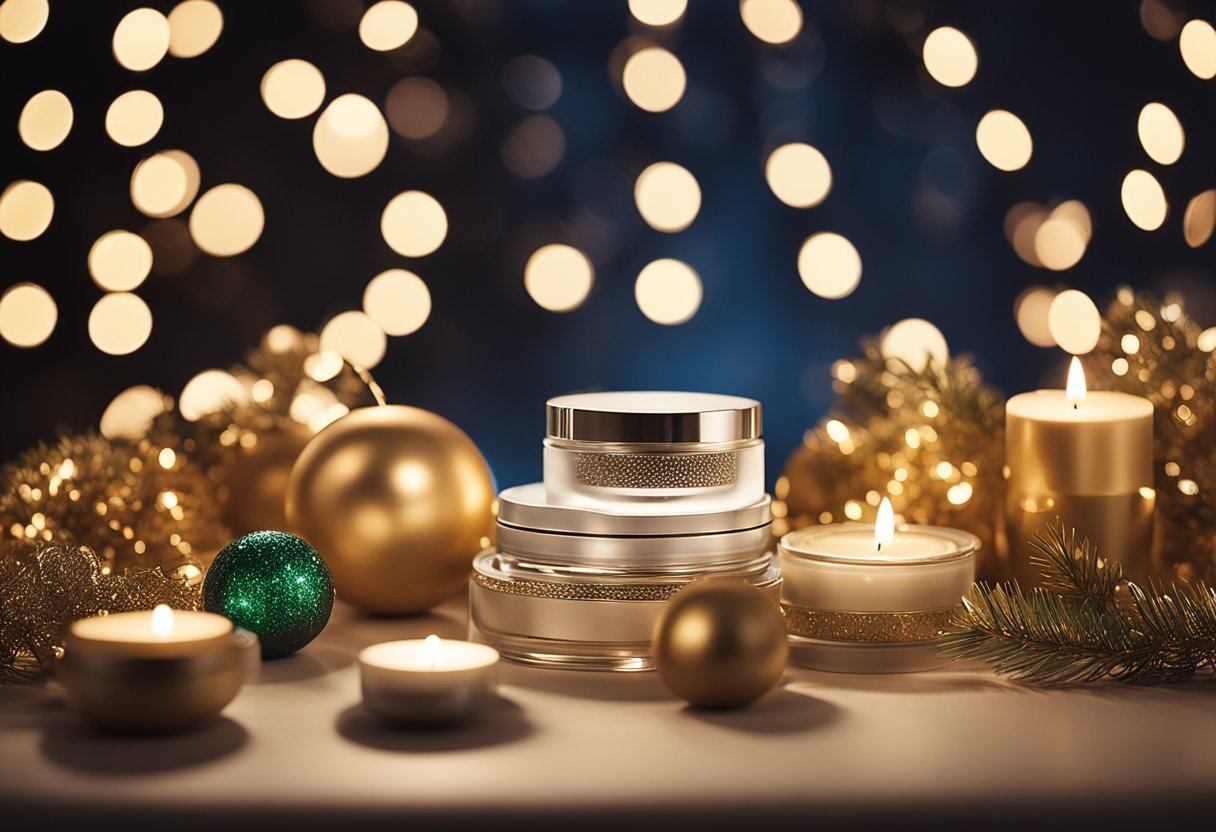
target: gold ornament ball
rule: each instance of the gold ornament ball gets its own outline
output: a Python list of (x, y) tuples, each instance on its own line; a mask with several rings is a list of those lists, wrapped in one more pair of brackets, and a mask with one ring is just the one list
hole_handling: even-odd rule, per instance
[(739, 579), (717, 578), (697, 581), (672, 596), (657, 619), (653, 638), (652, 653), (659, 675), (672, 692), (697, 707), (708, 709), (727, 709), (745, 706), (771, 690), (781, 678), (788, 660), (788, 645), (785, 621), (775, 600)]
[(337, 597), (367, 612), (396, 615), (424, 612), (454, 594), (468, 580), (472, 559), (492, 533), (494, 488), (491, 472), (475, 444), (459, 428), (436, 414), (413, 407), (389, 405), (356, 409), (319, 432), (304, 449), (293, 468), (287, 491), (286, 511), (289, 530), (310, 542), (330, 566)]
[(237, 537), (256, 531), (269, 530), (286, 531), (285, 499), (291, 472), (295, 462), (311, 438), (311, 432), (305, 427), (292, 421), (256, 432), (257, 441), (250, 447), (240, 447), (231, 463), (225, 468), (222, 475), (227, 494), (222, 506), (221, 515), (232, 534)]

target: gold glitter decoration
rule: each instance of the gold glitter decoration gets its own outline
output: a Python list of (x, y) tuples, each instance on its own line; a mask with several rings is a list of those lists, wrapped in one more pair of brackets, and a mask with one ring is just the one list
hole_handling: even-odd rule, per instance
[(116, 575), (126, 570), (160, 567), (168, 571), (192, 568), (195, 572), (225, 541), (218, 521), (219, 505), (202, 468), (192, 459), (188, 443), (179, 436), (163, 436), (159, 440), (111, 441), (93, 433), (63, 437), (53, 444), (36, 446), (4, 468), (0, 478), (0, 526), (6, 542), (0, 560), (31, 554), (51, 539), (64, 545), (87, 544), (95, 547), (103, 570)]
[(69, 624), (80, 618), (115, 612), (148, 609), (162, 603), (180, 609), (198, 609), (200, 593), (183, 579), (170, 578), (159, 568), (120, 574), (107, 570), (93, 550), (86, 546), (66, 545), (56, 542), (43, 542), (29, 555), (7, 550), (0, 552), (0, 682), (27, 681), (38, 678), (50, 670), (56, 656), (61, 653), (63, 637)]
[(888, 496), (903, 522), (960, 528), (976, 535), (982, 542), (977, 568), (984, 579), (1005, 576), (1003, 529), (1004, 397), (986, 382), (967, 356), (953, 357), (944, 364), (929, 360), (923, 369), (914, 369), (900, 360), (883, 358), (875, 340), (863, 342), (863, 357), (839, 361), (833, 366), (833, 387), (839, 397), (829, 419), (805, 433), (803, 444), (791, 455), (776, 485), (773, 509), (775, 535), (812, 524), (874, 520), (881, 497)]
[(475, 584), (488, 591), (530, 597), (561, 600), (596, 601), (638, 601), (659, 602), (667, 600), (686, 585), (686, 583), (640, 584), (608, 584), (496, 579), (476, 572), (472, 579)]
[(1154, 452), (1156, 519), (1160, 532), (1160, 558), (1177, 579), (1216, 580), (1216, 361), (1203, 334), (1205, 330), (1186, 314), (1184, 300), (1180, 294), (1169, 294), (1162, 300), (1145, 291), (1138, 294), (1123, 286), (1104, 316), (1102, 332), (1097, 349), (1083, 360), (1093, 388), (1117, 390), (1147, 398), (1155, 405)]
[(819, 610), (783, 602), (781, 608), (786, 620), (788, 632), (801, 637), (832, 641), (874, 643), (929, 641), (941, 638), (959, 607), (918, 611), (866, 612)]
[(736, 482), (738, 463), (737, 451), (700, 454), (576, 453), (573, 460), (578, 483), (594, 487), (651, 489), (658, 488), (700, 488), (731, 485)]

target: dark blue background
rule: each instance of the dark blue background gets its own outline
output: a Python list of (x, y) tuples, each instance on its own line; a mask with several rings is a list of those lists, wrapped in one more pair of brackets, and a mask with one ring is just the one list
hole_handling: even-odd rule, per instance
[[(435, 302), (431, 318), (417, 334), (392, 340), (375, 374), (393, 400), (435, 410), (463, 427), (480, 444), (502, 486), (539, 478), (544, 399), (556, 393), (587, 388), (676, 388), (745, 394), (764, 402), (770, 482), (805, 429), (822, 417), (832, 401), (827, 367), (857, 350), (858, 339), (907, 316), (928, 317), (1007, 392), (1034, 387), (1060, 358), (1023, 340), (1012, 317), (1013, 299), (1029, 284), (1062, 281), (1107, 302), (1118, 284), (1186, 291), (1189, 311), (1205, 325), (1216, 323), (1210, 246), (1191, 251), (1182, 240), (1181, 213), (1191, 195), (1216, 184), (1213, 166), (1215, 81), (1201, 81), (1184, 68), (1176, 40), (1161, 42), (1146, 34), (1137, 2), (805, 2), (805, 33), (789, 48), (766, 47), (745, 31), (734, 0), (694, 0), (681, 27), (648, 33), (677, 53), (688, 71), (689, 90), (673, 111), (651, 115), (628, 103), (609, 75), (609, 55), (630, 34), (647, 34), (621, 2), (419, 2), (424, 34), (395, 56), (370, 52), (351, 29), (336, 31), (319, 22), (318, 3), (227, 2), (224, 33), (199, 59), (166, 61), (138, 77), (116, 66), (109, 49), (114, 25), (135, 3), (54, 3), (47, 31), (27, 45), (0, 45), (0, 162), (3, 182), (29, 177), (48, 184), (57, 199), (54, 223), (44, 236), (27, 244), (0, 239), (0, 281), (40, 283), (61, 307), (58, 327), (46, 345), (26, 351), (0, 345), (5, 401), (0, 449), (6, 459), (37, 439), (95, 424), (109, 399), (129, 385), (147, 382), (174, 394), (200, 369), (232, 365), (273, 324), (318, 328), (328, 316), (359, 306), (366, 281), (388, 267), (410, 268), (426, 279)], [(251, 251), (231, 260), (203, 256), (182, 276), (152, 278), (138, 291), (154, 311), (150, 342), (131, 357), (105, 357), (87, 340), (86, 316), (101, 293), (87, 275), (86, 254), (98, 235), (113, 228), (141, 229), (146, 222), (127, 198), (130, 171), (142, 157), (169, 146), (184, 148), (200, 162), (204, 188), (229, 180), (251, 186), (266, 207), (266, 232)], [(258, 84), (268, 66), (290, 56), (312, 60), (327, 77), (328, 97), (358, 91), (380, 104), (399, 78), (423, 73), (472, 102), (470, 130), (441, 153), (424, 153), (394, 134), (386, 161), (365, 179), (337, 180), (319, 167), (311, 148), (312, 119), (285, 122), (266, 111)], [(505, 94), (499, 77), (506, 62), (521, 54), (541, 55), (559, 68), (564, 90), (550, 113), (564, 129), (568, 148), (558, 169), (540, 180), (519, 180), (504, 169), (498, 147), (509, 129), (528, 115)], [(1094, 239), (1079, 266), (1058, 276), (1021, 263), (1002, 234), (1003, 215), (1016, 201), (1083, 199), (1094, 216)], [(537, 245), (565, 241), (592, 253), (598, 277), (586, 304), (567, 315), (544, 312), (523, 291), (523, 263)], [(679, 162), (699, 178), (704, 206), (692, 227), (674, 236), (652, 231), (637, 216), (631, 189), (638, 171), (657, 159)], [(449, 213), (451, 232), (438, 253), (415, 261), (396, 256), (380, 238), (378, 216), (390, 197), (410, 187), (434, 193)], [(684, 259), (704, 280), (704, 304), (687, 325), (665, 328), (647, 321), (633, 302), (633, 282), (643, 265), (660, 256)], [(826, 153), (835, 177), (829, 198), (811, 210), (790, 209), (770, 194), (762, 163), (773, 146), (804, 139)], [(794, 264), (803, 239), (825, 229), (852, 239), (865, 263), (860, 287), (843, 301), (822, 300), (804, 289)], [(919, 60), (922, 38), (937, 25), (957, 25), (977, 43), (981, 70), (971, 85), (954, 91), (932, 82)], [(1017, 112), (1034, 135), (1034, 156), (1025, 170), (1003, 174), (985, 163), (974, 146), (974, 125), (993, 107)], [(77, 121), (64, 146), (45, 154), (26, 149), (15, 134), (17, 115), (30, 94), (57, 87), (73, 100)], [(140, 86), (165, 102), (166, 125), (150, 146), (121, 149), (103, 133), (104, 109), (117, 94)], [(1163, 230), (1149, 234), (1132, 227), (1118, 201), (1122, 176), (1136, 166), (1149, 168), (1165, 185), (1172, 212)], [(1136, 139), (1136, 115), (1152, 99), (1168, 103), (1188, 131), (1180, 163), (1166, 169), (1149, 161)], [(1179, 15), (1213, 17), (1213, 3), (1179, 3)], [(340, 18), (350, 4), (336, 1), (319, 17)], [(778, 89), (772, 78), (805, 80), (798, 89)]]

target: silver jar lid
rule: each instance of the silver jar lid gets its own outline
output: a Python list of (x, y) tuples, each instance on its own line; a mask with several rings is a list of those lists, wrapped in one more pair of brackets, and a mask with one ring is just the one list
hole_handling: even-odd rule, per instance
[(738, 531), (763, 526), (771, 522), (771, 498), (767, 495), (744, 507), (700, 513), (686, 513), (679, 510), (679, 503), (671, 503), (672, 513), (629, 513), (627, 508), (617, 512), (578, 506), (553, 505), (547, 502), (544, 483), (533, 483), (505, 489), (498, 496), (498, 520), (500, 524), (535, 530), (580, 535), (621, 536), (659, 536), (708, 534)]
[(622, 443), (711, 443), (743, 441), (761, 438), (761, 404), (754, 399), (718, 394), (657, 391), (620, 391), (573, 394), (551, 398), (547, 403), (547, 434), (550, 438), (575, 441)]

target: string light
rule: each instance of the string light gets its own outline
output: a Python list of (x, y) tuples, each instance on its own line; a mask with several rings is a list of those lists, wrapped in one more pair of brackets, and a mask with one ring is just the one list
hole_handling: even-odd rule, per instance
[(945, 26), (936, 29), (927, 36), (922, 49), (922, 58), (927, 71), (937, 82), (949, 87), (963, 87), (974, 78), (978, 67), (978, 58), (974, 45), (966, 35), (956, 28)]
[(653, 322), (670, 326), (683, 324), (692, 318), (699, 308), (702, 298), (702, 283), (696, 272), (685, 263), (674, 259), (660, 259), (650, 263), (642, 269), (635, 283), (635, 299), (641, 312)]
[(658, 162), (647, 167), (637, 178), (634, 190), (635, 201), (640, 214), (651, 227), (657, 230), (670, 233), (681, 231), (691, 225), (700, 209), (701, 193), (697, 180), (686, 168), (671, 162)]
[(42, 287), (32, 283), (20, 283), (8, 288), (0, 298), (0, 337), (14, 346), (28, 348), (40, 345), (50, 337), (56, 325), (58, 314), (57, 307), (50, 293)]
[(529, 257), (524, 270), (524, 284), (529, 295), (540, 307), (553, 312), (568, 312), (582, 305), (589, 293), (594, 281), (594, 268), (585, 255), (576, 248), (561, 244), (551, 244), (539, 248)]
[(9, 43), (18, 44), (29, 42), (41, 33), (49, 19), (49, 5), (47, 0), (5, 0), (0, 6), (0, 37)]
[(1139, 169), (1129, 172), (1124, 178), (1121, 189), (1122, 204), (1129, 219), (1139, 228), (1146, 231), (1152, 231), (1161, 227), (1167, 217), (1168, 207), (1164, 191), (1155, 177), (1147, 171)]
[(363, 297), (363, 311), (386, 335), (401, 336), (410, 334), (421, 328), (431, 314), (432, 302), (428, 288), (421, 278), (412, 272), (401, 269), (390, 269), (374, 277), (366, 287)]
[(410, 5), (400, 0), (382, 0), (368, 7), (361, 18), (358, 29), (360, 40), (371, 50), (386, 52), (399, 48), (407, 43), (418, 30), (419, 19), (416, 10)]
[(106, 290), (120, 292), (133, 290), (143, 283), (151, 269), (153, 261), (153, 250), (142, 237), (125, 230), (115, 230), (103, 234), (91, 247), (87, 260), (89, 272), (97, 285)]
[(155, 137), (163, 125), (164, 113), (163, 106), (157, 96), (147, 90), (132, 90), (120, 95), (110, 104), (105, 117), (105, 127), (107, 135), (118, 144), (128, 147), (135, 147), (146, 143)]
[(189, 230), (197, 246), (203, 251), (216, 256), (234, 256), (247, 250), (260, 238), (264, 225), (264, 212), (260, 201), (250, 189), (238, 184), (228, 183), (215, 186), (199, 198), (189, 218)]
[(827, 299), (840, 299), (852, 293), (859, 283), (862, 272), (861, 258), (852, 243), (841, 235), (831, 232), (822, 232), (813, 235), (804, 242), (798, 255), (798, 270), (804, 284), (812, 293)]
[(275, 64), (268, 69), (262, 78), (260, 90), (263, 101), (271, 112), (283, 119), (299, 119), (315, 113), (324, 100), (326, 89), (324, 77), (318, 68), (309, 62), (298, 59), (288, 59)]
[(169, 23), (165, 16), (157, 10), (149, 8), (139, 8), (128, 13), (120, 21), (115, 30), (112, 41), (113, 53), (119, 64), (129, 70), (139, 72), (149, 70), (161, 61), (168, 52), (171, 33)]
[(171, 56), (185, 59), (197, 57), (212, 47), (218, 39), (223, 29), (223, 15), (218, 6), (210, 0), (183, 0), (171, 10), (167, 17), (170, 30), (168, 51)]
[(794, 0), (740, 0), (740, 15), (747, 29), (760, 40), (770, 45), (784, 45), (797, 37), (803, 27), (803, 17), (801, 9)]
[(94, 306), (88, 318), (88, 330), (91, 341), (101, 352), (117, 356), (130, 354), (144, 345), (151, 334), (153, 322), (151, 310), (142, 299), (131, 293), (122, 292), (104, 295)]
[(832, 174), (827, 160), (818, 149), (803, 143), (789, 143), (776, 148), (768, 157), (765, 167), (765, 176), (771, 190), (782, 203), (797, 208), (809, 208), (819, 204), (827, 197), (832, 185)]
[(381, 232), (387, 244), (396, 252), (407, 257), (423, 257), (437, 250), (446, 237), (448, 226), (447, 217), (441, 204), (432, 196), (422, 191), (412, 190), (396, 195), (386, 206), (381, 217)]
[(32, 149), (39, 151), (48, 151), (57, 147), (67, 138), (73, 123), (73, 110), (70, 100), (59, 90), (44, 90), (31, 97), (23, 107), (18, 120), (18, 132), (23, 142)]
[(1143, 106), (1138, 119), (1138, 133), (1141, 143), (1149, 157), (1159, 164), (1168, 165), (1175, 163), (1182, 154), (1185, 143), (1185, 136), (1182, 126), (1174, 112), (1167, 106), (1158, 102), (1152, 102)]
[(638, 107), (649, 112), (663, 112), (675, 106), (684, 94), (686, 83), (685, 71), (678, 58), (667, 50), (657, 47), (648, 47), (635, 52), (625, 63), (622, 79), (624, 89), (629, 99)]
[(1024, 123), (1014, 114), (1004, 110), (991, 110), (982, 117), (976, 129), (976, 142), (981, 153), (988, 162), (998, 169), (1007, 172), (1018, 170), (1026, 165), (1032, 156), (1033, 144), (1029, 131)]
[(19, 180), (7, 186), (0, 196), (0, 233), (12, 240), (27, 241), (37, 238), (49, 227), (54, 211), (54, 200), (50, 191), (40, 183), (28, 180)]

